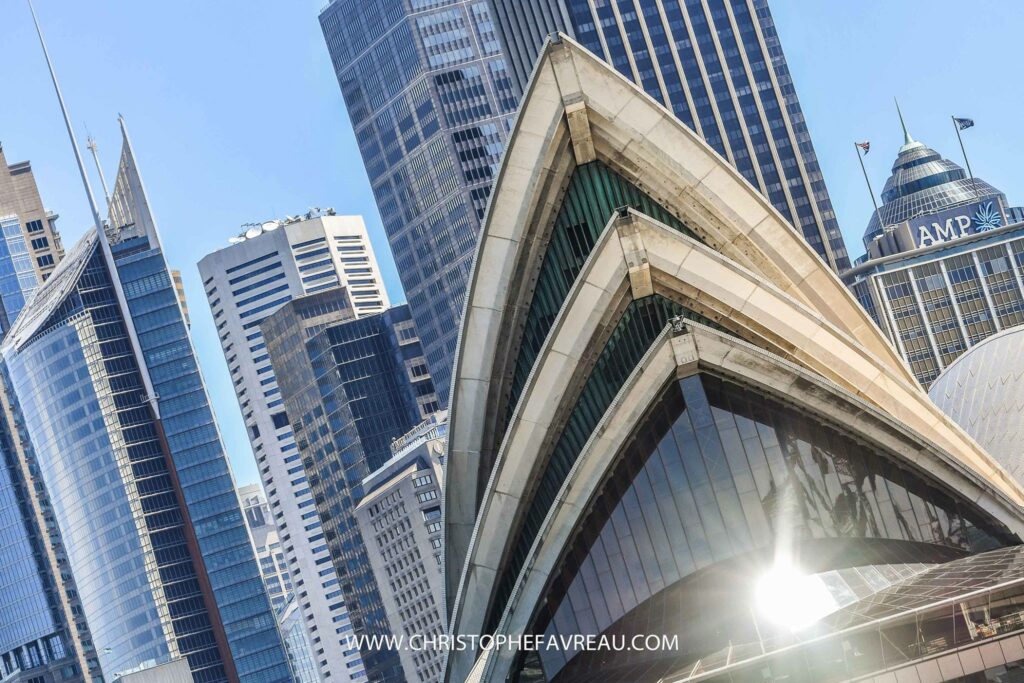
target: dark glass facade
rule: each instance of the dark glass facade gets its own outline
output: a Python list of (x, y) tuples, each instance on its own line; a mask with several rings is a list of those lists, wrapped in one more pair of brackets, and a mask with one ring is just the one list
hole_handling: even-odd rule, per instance
[(517, 104), (486, 0), (334, 0), (321, 13), (320, 22), (396, 263), (442, 403), (446, 403), (465, 287), (490, 189)]
[(160, 410), (159, 429), (173, 465), (173, 481), (180, 490), (187, 520), (198, 546), (217, 612), (215, 618), (222, 624), (234, 668), (240, 680), (264, 683), (292, 680), (288, 660), (255, 558), (236, 495), (234, 483), (191, 342), (174, 283), (161, 250), (144, 238), (127, 239), (113, 247), (117, 270)]
[[(502, 431), (509, 421), (543, 344), (570, 290), (603, 231), (619, 207), (627, 206), (646, 214), (689, 236), (695, 237), (679, 220), (641, 191), (600, 161), (576, 167), (563, 198), (540, 269), (521, 338), (510, 342), (519, 344), (501, 426)], [(490, 629), (496, 625), (534, 538), (557, 492), (559, 483), (568, 472), (597, 422), (629, 374), (671, 317), (679, 315), (699, 318), (678, 304), (657, 295), (630, 303), (612, 333), (578, 401), (581, 410), (571, 418), (571, 428), (564, 431), (527, 509), (517, 541), (508, 558), (508, 565), (499, 573), (497, 598), (487, 622)]]
[[(324, 536), (341, 583), (341, 588), (355, 634), (391, 634), (387, 616), (354, 511), (364, 494), (363, 480), (391, 457), (390, 444), (439, 408), (436, 394), (408, 307), (398, 306), (380, 314), (354, 319), (345, 290), (339, 288), (295, 299), (267, 318), (261, 326), (304, 468), (324, 530)], [(370, 681), (405, 681), (397, 652), (363, 649), (362, 658)]]
[[(549, 634), (602, 634), (628, 621), (627, 633), (650, 633), (660, 627), (685, 629), (688, 600), (699, 599), (679, 588), (741, 557), (770, 557), (780, 542), (786, 545), (815, 571), (844, 566), (946, 560), (959, 554), (979, 552), (1015, 542), (1009, 533), (979, 510), (958, 501), (888, 454), (874, 451), (840, 431), (767, 396), (709, 375), (694, 375), (670, 383), (611, 468), (563, 556), (529, 632)], [(716, 633), (716, 615), (707, 614), (696, 640), (709, 650), (674, 653), (666, 662), (647, 662), (650, 670), (613, 674), (610, 663), (570, 652), (544, 651), (521, 667), (521, 681), (613, 680), (655, 680), (683, 665), (729, 644), (715, 639), (743, 637), (731, 628)], [(695, 648), (691, 637), (683, 648)]]
[[(833, 270), (843, 271), (851, 266), (772, 18), (767, 0), (514, 0), (491, 0), (503, 45), (514, 68), (517, 94), (521, 94), (545, 34), (556, 29), (569, 34), (663, 104), (723, 156), (789, 220)], [(539, 34), (527, 39), (518, 34), (527, 29)]]

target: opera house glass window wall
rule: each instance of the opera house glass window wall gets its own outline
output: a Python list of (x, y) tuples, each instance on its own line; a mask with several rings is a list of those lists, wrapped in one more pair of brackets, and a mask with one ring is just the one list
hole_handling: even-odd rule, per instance
[[(1011, 541), (1005, 529), (995, 528), (911, 471), (809, 415), (801, 414), (763, 395), (710, 375), (696, 375), (670, 382), (598, 490), (592, 509), (566, 551), (531, 632), (548, 635), (601, 634), (625, 618), (645, 633), (680, 634), (681, 625), (696, 619), (699, 627), (682, 631), (684, 646), (696, 660), (704, 652), (715, 652), (742, 634), (756, 642), (754, 629), (714, 630), (728, 605), (700, 618), (686, 603), (695, 599), (679, 581), (732, 558), (775, 549), (774, 540), (789, 534), (792, 554), (805, 568), (942, 561), (961, 553), (987, 551)], [(520, 680), (549, 680), (566, 668), (559, 681), (588, 680), (601, 673), (610, 674), (607, 660), (553, 650), (541, 651), (539, 660), (546, 678), (523, 675)], [(648, 602), (675, 604), (679, 610), (667, 617)], [(658, 670), (651, 653), (645, 653), (646, 678)], [(680, 653), (673, 653), (661, 675), (672, 673)], [(850, 539), (849, 544), (816, 544), (817, 539)], [(695, 581), (703, 587), (711, 582), (708, 574)]]
[[(470, 286), (452, 387), (445, 501), (446, 595), (451, 634), (566, 636), (678, 635), (677, 648), (637, 653), (569, 647), (465, 649), (448, 653), (446, 681), (651, 683), (719, 675), (721, 669), (807, 645), (785, 621), (796, 593), (763, 611), (756, 592), (762, 578), (784, 570), (819, 585), (832, 607), (812, 616), (861, 610), (922, 576), (926, 592), (957, 575), (956, 562), (988, 558), (1021, 541), (1023, 489), (930, 401), (901, 357), (802, 235), (705, 142), (606, 63), (564, 36), (549, 42), (534, 73), (495, 185)], [(892, 658), (858, 659), (858, 671), (883, 671)], [(959, 646), (944, 640), (928, 656)], [(714, 680), (761, 680), (755, 665), (750, 676)], [(844, 680), (810, 675), (792, 680)]]

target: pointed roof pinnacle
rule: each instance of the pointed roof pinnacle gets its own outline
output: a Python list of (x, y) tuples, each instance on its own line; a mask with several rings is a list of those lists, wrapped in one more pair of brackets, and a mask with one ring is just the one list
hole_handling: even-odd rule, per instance
[(904, 135), (904, 146), (909, 145), (915, 142), (915, 141), (910, 134), (906, 125), (897, 99), (894, 96), (894, 100)]

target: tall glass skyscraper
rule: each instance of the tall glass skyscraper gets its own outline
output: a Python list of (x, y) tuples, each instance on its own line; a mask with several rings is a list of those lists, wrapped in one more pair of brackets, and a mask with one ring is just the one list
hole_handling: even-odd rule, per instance
[(710, 144), (768, 199), (833, 269), (841, 272), (851, 266), (768, 5), (768, 0), (491, 0), (498, 31), (506, 52), (517, 94), (523, 93), (544, 37), (555, 30), (568, 34), (640, 86)]
[(320, 15), (321, 25), (400, 275), (442, 403), (446, 402), (465, 286), (496, 167), (503, 150), (517, 102), (486, 0), (333, 0)]
[[(27, 444), (19, 439), (6, 383), (1, 388), (3, 405), (0, 415), (0, 548), (0, 657), (0, 681), (13, 680), (20, 673), (46, 681), (46, 671), (59, 671), (61, 681), (81, 681), (89, 666), (79, 640), (69, 626), (73, 618), (66, 602), (71, 597), (64, 589), (71, 584), (70, 578), (61, 579), (56, 554), (60, 549), (56, 534), (48, 535), (42, 498), (36, 495), (32, 482), (30, 453), (26, 453)], [(78, 635), (88, 642), (88, 630), (84, 626)]]
[(32, 308), (19, 318), (4, 341), (2, 350), (66, 550), (68, 571), (73, 575), (104, 676), (179, 658), (187, 659), (195, 682), (290, 682), (288, 661), (250, 544), (231, 475), (127, 134), (105, 233), (87, 232), (34, 296)]

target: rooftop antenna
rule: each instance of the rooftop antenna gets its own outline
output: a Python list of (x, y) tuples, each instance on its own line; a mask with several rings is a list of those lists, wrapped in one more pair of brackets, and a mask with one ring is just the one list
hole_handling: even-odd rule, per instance
[(90, 134), (87, 138), (87, 147), (91, 152), (100, 180), (106, 203), (109, 206), (111, 200), (108, 188), (100, 161), (98, 157), (98, 146)]
[(105, 242), (105, 234), (101, 217), (87, 174), (85, 167), (61, 90), (41, 29), (32, 1), (27, 0), (33, 20), (56, 93), (77, 164), (90, 206), (99, 240)]
[(894, 97), (894, 101), (897, 109), (898, 114), (905, 138), (904, 145), (909, 145), (915, 141), (909, 133), (902, 114), (898, 101), (898, 99)]
[[(62, 113), (73, 151), (93, 216), (99, 246), (107, 265), (111, 272), (111, 280), (118, 300), (124, 311), (129, 310), (109, 241), (87, 174), (71, 121), (32, 1), (27, 0), (33, 20), (48, 67)], [(124, 320), (132, 347), (140, 367), (146, 399), (150, 404), (155, 416), (160, 419), (158, 397), (154, 389), (140, 344), (132, 317), (126, 314)]]

